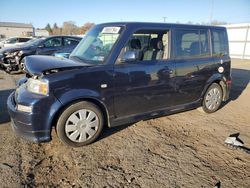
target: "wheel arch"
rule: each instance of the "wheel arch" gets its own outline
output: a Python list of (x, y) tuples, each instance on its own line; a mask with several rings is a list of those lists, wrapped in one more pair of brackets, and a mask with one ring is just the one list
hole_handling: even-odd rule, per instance
[(226, 99), (226, 83), (225, 79), (226, 80), (223, 76), (224, 75), (218, 74), (216, 74), (214, 75), (208, 79), (208, 80), (202, 92), (201, 98), (203, 99), (200, 101), (203, 101), (204, 96), (209, 87), (214, 83), (216, 83), (221, 87), (222, 91), (222, 101), (225, 101)]
[(78, 102), (85, 101), (90, 102), (96, 105), (101, 111), (103, 115), (104, 121), (104, 126), (106, 126), (110, 127), (109, 114), (107, 109), (105, 105), (99, 100), (95, 98), (89, 97), (83, 97), (81, 98), (77, 98), (73, 100), (67, 102), (62, 105), (57, 111), (54, 116), (52, 120), (52, 126), (50, 127), (55, 127), (58, 120), (60, 116), (66, 108), (67, 108), (71, 105)]

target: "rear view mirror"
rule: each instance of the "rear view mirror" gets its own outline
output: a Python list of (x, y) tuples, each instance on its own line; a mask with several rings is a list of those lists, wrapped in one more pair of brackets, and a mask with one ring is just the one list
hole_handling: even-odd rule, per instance
[(139, 52), (137, 51), (127, 51), (127, 53), (126, 51), (120, 61), (123, 62), (133, 62), (139, 59)]

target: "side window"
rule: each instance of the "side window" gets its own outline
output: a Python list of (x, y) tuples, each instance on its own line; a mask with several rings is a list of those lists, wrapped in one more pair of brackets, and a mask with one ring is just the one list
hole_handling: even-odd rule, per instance
[(79, 42), (79, 40), (72, 38), (64, 38), (64, 46), (76, 46)]
[(46, 40), (44, 44), (46, 48), (47, 47), (57, 47), (62, 46), (62, 38), (60, 37), (56, 37), (58, 38), (53, 38)]
[(213, 55), (217, 55), (228, 54), (228, 51), (227, 38), (225, 30), (212, 30), (212, 41)]
[(178, 59), (192, 58), (199, 57), (209, 56), (210, 54), (208, 35), (208, 31), (206, 30), (185, 30), (177, 29), (175, 33), (175, 57)]
[(7, 40), (8, 45), (9, 44), (13, 44), (17, 42), (17, 38), (11, 38)]
[(199, 36), (199, 30), (176, 30), (175, 35), (175, 41), (176, 43), (175, 48), (175, 52), (176, 58), (185, 58), (196, 57), (200, 55), (200, 51)]
[(19, 42), (26, 42), (30, 40), (29, 38), (19, 38)]
[(168, 30), (139, 30), (132, 35), (127, 43), (123, 48), (120, 53), (119, 58), (120, 60), (124, 55), (124, 54), (130, 51), (135, 51), (137, 55), (138, 54), (137, 60), (140, 61), (162, 60), (163, 60), (168, 58), (169, 38), (168, 36), (169, 32)]
[(201, 56), (209, 56), (210, 54), (209, 42), (208, 42), (209, 40), (208, 35), (208, 31), (206, 30), (200, 30), (200, 44)]

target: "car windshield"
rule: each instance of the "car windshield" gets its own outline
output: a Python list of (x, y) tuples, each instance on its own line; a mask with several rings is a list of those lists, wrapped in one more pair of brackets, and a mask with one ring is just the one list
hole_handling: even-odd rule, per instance
[(76, 59), (85, 63), (92, 64), (103, 64), (110, 53), (112, 48), (120, 35), (122, 28), (120, 27), (113, 27), (107, 26), (109, 27), (101, 26), (96, 26), (92, 29), (91, 29), (78, 45), (70, 55), (70, 59)]
[(37, 39), (32, 39), (24, 43), (26, 44), (23, 45), (27, 45), (36, 46), (37, 45), (45, 39), (43, 38), (35, 38)]

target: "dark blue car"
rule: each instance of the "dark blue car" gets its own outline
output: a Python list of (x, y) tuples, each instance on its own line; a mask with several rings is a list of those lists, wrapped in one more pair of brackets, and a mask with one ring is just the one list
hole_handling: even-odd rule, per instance
[(64, 143), (74, 147), (86, 145), (97, 139), (104, 127), (112, 127), (120, 125), (201, 107), (205, 112), (210, 113), (214, 112), (220, 108), (222, 102), (228, 100), (231, 84), (230, 67), (231, 61), (229, 55), (226, 29), (222, 27), (173, 24), (147, 23), (109, 23), (97, 25), (92, 28), (71, 54), (69, 59), (62, 59), (53, 57), (37, 55), (26, 57), (25, 62), (27, 73), (26, 77), (20, 80), (17, 90), (8, 97), (8, 106), (13, 128), (19, 135), (36, 142), (50, 141), (51, 137), (51, 131), (54, 126), (58, 136)]

